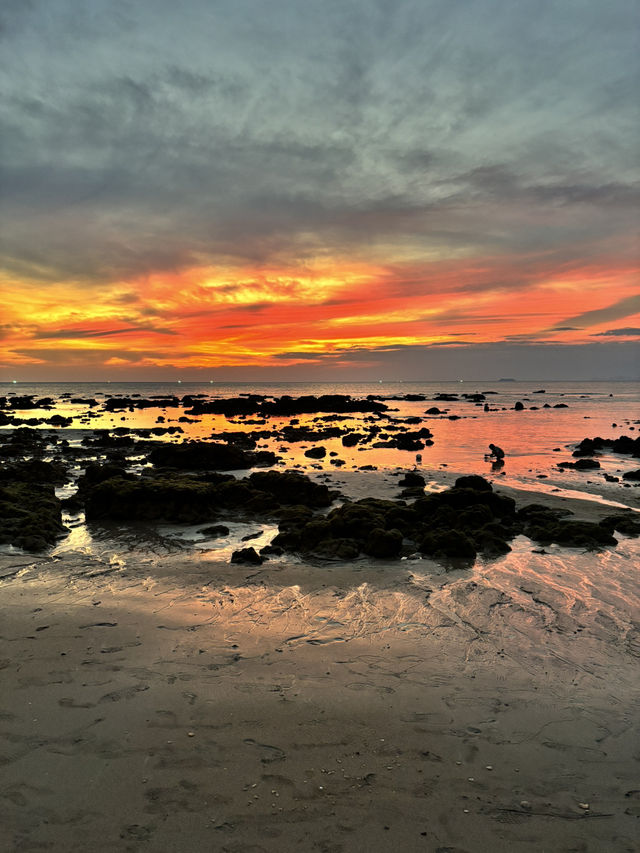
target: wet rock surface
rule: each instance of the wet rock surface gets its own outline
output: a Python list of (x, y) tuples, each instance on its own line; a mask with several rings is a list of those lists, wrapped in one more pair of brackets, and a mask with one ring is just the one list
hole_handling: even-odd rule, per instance
[(0, 543), (13, 545), (31, 552), (39, 552), (54, 544), (66, 531), (62, 524), (61, 503), (55, 495), (55, 490), (53, 484), (27, 481), (0, 482)]
[(202, 470), (235, 470), (249, 468), (259, 464), (270, 465), (275, 463), (277, 459), (276, 454), (266, 451), (254, 453), (233, 445), (218, 443), (193, 442), (187, 444), (175, 445), (162, 444), (152, 450), (147, 458), (155, 466), (195, 471)]

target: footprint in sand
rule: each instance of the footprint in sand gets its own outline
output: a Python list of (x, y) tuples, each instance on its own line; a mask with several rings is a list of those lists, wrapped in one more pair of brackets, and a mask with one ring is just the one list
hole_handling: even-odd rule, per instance
[(87, 703), (81, 703), (77, 702), (72, 698), (65, 697), (58, 700), (59, 707), (75, 708), (84, 709), (91, 708), (95, 707), (95, 703), (85, 702)]
[(140, 841), (148, 841), (155, 830), (155, 825), (143, 826), (137, 824), (133, 824), (124, 828), (120, 833), (120, 839), (134, 839)]
[(243, 742), (248, 745), (256, 747), (264, 752), (260, 759), (262, 763), (270, 763), (284, 760), (286, 756), (285, 752), (280, 748), (275, 746), (260, 743), (251, 738), (245, 738)]
[(355, 691), (374, 690), (381, 694), (392, 694), (396, 692), (393, 688), (385, 686), (379, 686), (369, 682), (352, 682), (346, 685), (347, 689)]
[(149, 685), (136, 685), (103, 695), (98, 701), (99, 703), (114, 702), (124, 699), (132, 699), (137, 693), (145, 691), (149, 689)]

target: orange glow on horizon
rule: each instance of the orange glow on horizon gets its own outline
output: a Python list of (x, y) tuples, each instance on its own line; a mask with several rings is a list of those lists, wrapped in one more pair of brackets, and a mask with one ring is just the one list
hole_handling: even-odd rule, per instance
[[(534, 257), (512, 262), (504, 258), (473, 259), (457, 257), (425, 263), (383, 264), (323, 258), (296, 268), (216, 268), (205, 266), (179, 271), (158, 272), (133, 280), (99, 284), (74, 281), (48, 283), (7, 277), (3, 283), (4, 313), (0, 363), (4, 367), (25, 365), (68, 366), (90, 364), (115, 369), (136, 367), (219, 368), (238, 366), (283, 366), (314, 363), (314, 357), (333, 356), (337, 365), (342, 353), (362, 351), (363, 363), (372, 363), (377, 349), (442, 344), (466, 346), (483, 343), (518, 341), (573, 343), (595, 342), (607, 329), (640, 326), (637, 311), (608, 320), (607, 308), (637, 293), (637, 270), (608, 263), (554, 269), (550, 262)], [(584, 322), (566, 322), (584, 314)]]

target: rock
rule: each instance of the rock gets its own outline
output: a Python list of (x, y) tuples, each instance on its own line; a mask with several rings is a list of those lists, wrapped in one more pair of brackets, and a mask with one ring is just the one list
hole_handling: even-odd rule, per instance
[(517, 411), (521, 411), (525, 409), (524, 405), (521, 401), (517, 401), (514, 406), (514, 410)]
[(326, 448), (320, 446), (310, 448), (304, 452), (305, 457), (317, 459), (324, 459), (327, 453)]
[(265, 561), (265, 557), (258, 553), (253, 547), (249, 547), (234, 551), (231, 557), (231, 563), (261, 564)]
[(66, 531), (62, 524), (61, 509), (61, 501), (55, 496), (54, 485), (47, 483), (23, 482), (0, 483), (0, 542), (13, 545), (29, 551), (42, 551), (48, 546), (54, 544)]
[(198, 534), (206, 536), (210, 538), (217, 537), (224, 537), (229, 535), (230, 529), (226, 525), (220, 524), (213, 524), (199, 530)]
[(640, 534), (640, 519), (635, 515), (618, 515), (608, 516), (600, 521), (600, 525), (611, 532), (616, 531), (634, 537)]
[(283, 472), (273, 471), (253, 472), (248, 479), (249, 485), (254, 488), (273, 495), (280, 504), (294, 505), (301, 504), (311, 507), (326, 507), (330, 505), (336, 495), (324, 484), (316, 483), (300, 472), (289, 471)]
[(190, 400), (192, 407), (185, 413), (195, 415), (212, 413), (233, 416), (241, 414), (259, 414), (265, 416), (292, 416), (321, 412), (337, 413), (358, 412), (385, 412), (388, 407), (384, 404), (368, 398), (364, 400), (355, 399), (348, 395), (331, 394), (318, 397), (311, 395), (294, 398), (286, 395), (279, 398), (269, 399), (256, 395), (251, 395), (246, 398), (232, 398), (209, 401)]
[(312, 553), (316, 556), (322, 557), (328, 559), (353, 560), (359, 556), (359, 544), (354, 540), (346, 538), (335, 539), (323, 540), (316, 545)]
[(581, 458), (574, 462), (566, 461), (557, 463), (557, 467), (563, 469), (570, 468), (578, 470), (585, 470), (598, 469), (601, 467), (599, 462), (596, 460), (588, 458)]
[(365, 553), (371, 556), (379, 558), (389, 558), (398, 556), (402, 548), (403, 536), (399, 530), (395, 529), (387, 530), (380, 528), (374, 528), (369, 534), (364, 544), (363, 549)]
[(349, 433), (343, 436), (341, 440), (343, 446), (347, 447), (351, 447), (356, 445), (366, 437), (362, 434), (358, 433)]
[(127, 480), (136, 480), (135, 475), (128, 473), (123, 466), (112, 464), (102, 464), (92, 463), (87, 466), (83, 475), (78, 478), (78, 492), (83, 493), (102, 482), (114, 478), (119, 478)]
[(245, 469), (258, 464), (274, 464), (277, 459), (274, 453), (264, 452), (256, 453), (245, 451), (233, 445), (201, 442), (192, 442), (179, 445), (162, 444), (155, 448), (149, 453), (148, 458), (154, 465), (192, 471), (209, 470), (225, 471)]
[(425, 477), (421, 474), (413, 471), (405, 472), (405, 474), (402, 479), (399, 480), (399, 485), (415, 487), (423, 487), (426, 483)]
[(482, 492), (486, 491), (491, 492), (493, 491), (491, 483), (484, 478), (478, 475), (468, 475), (457, 478), (455, 482), (455, 488), (464, 488)]
[(608, 545), (616, 545), (617, 541), (607, 528), (595, 523), (556, 519), (545, 523), (537, 522), (532, 520), (525, 529), (525, 534), (534, 541), (544, 545), (552, 543), (573, 547), (583, 547), (589, 549), (593, 549)]
[(68, 472), (66, 466), (59, 462), (50, 462), (37, 459), (33, 459), (26, 461), (19, 461), (4, 465), (0, 469), (0, 483), (18, 482), (39, 484), (43, 483), (62, 484), (68, 481)]
[(436, 530), (426, 535), (420, 544), (419, 548), (421, 552), (436, 558), (456, 558), (475, 559), (477, 551), (473, 543), (461, 530), (450, 529), (446, 530)]
[(623, 480), (632, 481), (640, 481), (640, 468), (635, 470), (628, 471), (622, 474)]

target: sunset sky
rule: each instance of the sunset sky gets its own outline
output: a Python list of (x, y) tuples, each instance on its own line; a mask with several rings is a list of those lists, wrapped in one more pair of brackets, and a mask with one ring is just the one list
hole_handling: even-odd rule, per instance
[(640, 139), (638, 0), (185, 0), (4, 0), (0, 6), (2, 125), (0, 184), (0, 380), (272, 379), (629, 378), (638, 375), (640, 329), (638, 144)]

